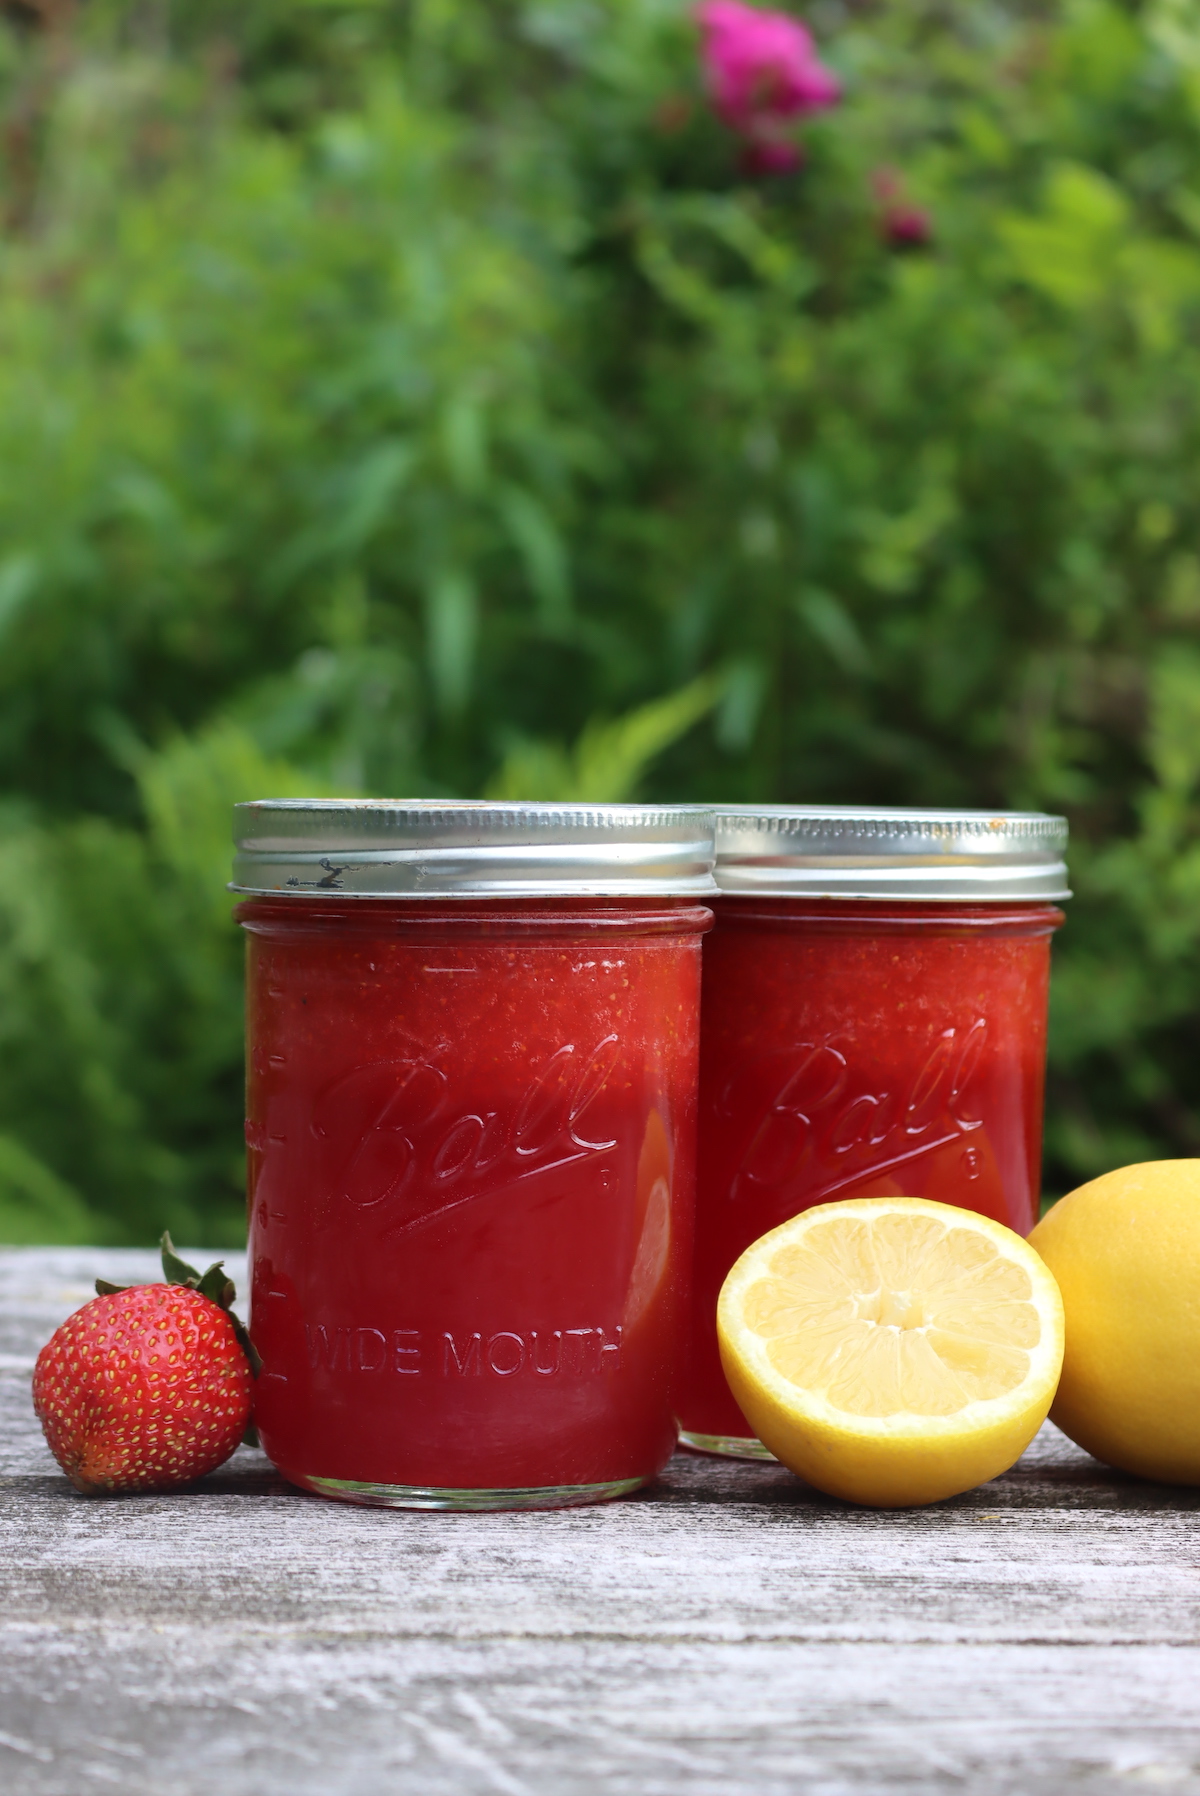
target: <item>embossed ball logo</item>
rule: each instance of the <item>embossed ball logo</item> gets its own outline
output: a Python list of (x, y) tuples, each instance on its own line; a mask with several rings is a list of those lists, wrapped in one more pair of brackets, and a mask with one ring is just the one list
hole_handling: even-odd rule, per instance
[(619, 1057), (619, 1039), (612, 1033), (588, 1050), (567, 1042), (536, 1068), (514, 1103), (499, 1109), (466, 1108), (456, 1101), (451, 1077), (433, 1059), (417, 1056), (367, 1063), (339, 1077), (316, 1099), (310, 1124), (314, 1138), (334, 1148), (334, 1195), (357, 1208), (401, 1209), (396, 1225), (408, 1227), (507, 1182), (612, 1150), (617, 1140), (596, 1136), (588, 1127), (587, 1114), (605, 1086)]
[[(982, 1129), (982, 1119), (972, 1114), (971, 1094), (987, 1036), (987, 1020), (978, 1017), (969, 1028), (946, 1027), (937, 1037), (910, 1084), (880, 1089), (853, 1066), (851, 1045), (837, 1037), (796, 1045), (781, 1069), (776, 1062), (741, 1068), (724, 1091), (721, 1109), (732, 1117), (738, 1095), (750, 1082), (773, 1092), (750, 1139), (729, 1192), (734, 1200), (766, 1187), (802, 1194), (806, 1203), (815, 1203), (867, 1178), (887, 1174)], [(820, 1167), (825, 1176), (813, 1179), (814, 1167)]]

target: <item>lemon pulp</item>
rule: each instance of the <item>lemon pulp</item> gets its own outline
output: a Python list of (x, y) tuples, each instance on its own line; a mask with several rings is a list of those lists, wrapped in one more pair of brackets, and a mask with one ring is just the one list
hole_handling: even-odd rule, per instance
[(768, 1262), (770, 1277), (757, 1281), (745, 1295), (746, 1324), (768, 1344), (770, 1363), (791, 1383), (822, 1394), (831, 1406), (854, 1416), (951, 1415), (975, 1400), (995, 1398), (1015, 1389), (1027, 1375), (1042, 1327), (1026, 1268), (1001, 1256), (993, 1241), (975, 1231), (947, 1227), (932, 1217), (890, 1214), (873, 1221), (845, 1218), (813, 1226), (797, 1244), (781, 1246)]
[(995, 1475), (1019, 1455), (1047, 1412), (1062, 1362), (1062, 1313), (1055, 1283), (1031, 1247), (991, 1220), (922, 1199), (876, 1199), (827, 1205), (793, 1219), (755, 1244), (734, 1267), (722, 1293), (718, 1323), (727, 1375), (743, 1409), (776, 1455), (826, 1490), (868, 1502), (928, 1501)]

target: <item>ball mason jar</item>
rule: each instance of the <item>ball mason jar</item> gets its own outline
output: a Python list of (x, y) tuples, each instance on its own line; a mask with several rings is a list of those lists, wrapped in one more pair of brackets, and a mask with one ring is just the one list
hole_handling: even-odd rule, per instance
[(257, 802), (236, 807), (235, 914), (247, 933), (247, 1122), (252, 1335), (262, 1359), (255, 1413), (264, 1448), (290, 1482), (329, 1497), (382, 1506), (462, 1509), (553, 1506), (614, 1498), (654, 1478), (674, 1448), (691, 1252), (701, 933), (711, 925), (712, 831), (704, 814), (639, 807), (300, 800)]
[(1065, 820), (1044, 815), (797, 807), (716, 811), (716, 923), (704, 949), (698, 1178), (692, 1332), (681, 1414), (681, 1439), (696, 1450), (768, 1458), (729, 1392), (718, 1357), (714, 1317), (720, 1288), (733, 1262), (761, 1235), (814, 1204), (853, 1197), (922, 1196), (980, 1212), (1025, 1235), (1038, 1215), (1050, 936), (1064, 918), (1055, 902), (1066, 897)]

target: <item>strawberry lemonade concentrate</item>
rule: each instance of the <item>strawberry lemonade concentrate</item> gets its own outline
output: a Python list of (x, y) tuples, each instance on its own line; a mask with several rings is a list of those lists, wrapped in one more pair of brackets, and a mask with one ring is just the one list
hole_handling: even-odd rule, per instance
[(691, 1341), (681, 1415), (684, 1443), (702, 1450), (754, 1458), (764, 1453), (727, 1387), (717, 1349), (715, 1314), (721, 1286), (734, 1261), (759, 1237), (805, 1209), (842, 1198), (921, 1196), (988, 1215), (1024, 1236), (1038, 1216), (1050, 939), (1064, 914), (1046, 899), (1066, 896), (1063, 820), (1038, 815), (797, 809), (716, 813), (716, 923), (704, 949), (698, 1187)]
[(253, 1337), (263, 1360), (255, 1412), (265, 1448), (289, 1480), (332, 1497), (400, 1506), (537, 1506), (614, 1497), (656, 1475), (674, 1448), (691, 1257), (701, 932), (709, 926), (710, 841), (696, 816), (630, 807), (345, 806), (243, 807), (238, 885), (279, 883), (237, 908), (248, 937), (247, 1098)]

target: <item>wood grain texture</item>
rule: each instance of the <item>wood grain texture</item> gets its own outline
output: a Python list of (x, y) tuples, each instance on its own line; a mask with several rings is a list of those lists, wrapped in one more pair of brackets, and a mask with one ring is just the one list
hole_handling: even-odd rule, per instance
[(53, 1466), (30, 1408), (29, 1379), (37, 1348), (61, 1318), (90, 1295), (89, 1276), (153, 1277), (151, 1255), (69, 1250), (0, 1251), (0, 1789), (7, 1796), (75, 1796), (90, 1789), (240, 1796), (676, 1796), (859, 1796), (887, 1791), (1043, 1794), (1167, 1789), (1200, 1795), (1200, 1492), (1165, 1489), (1109, 1473), (1048, 1427), (1014, 1471), (969, 1496), (919, 1512), (859, 1512), (809, 1491), (782, 1469), (677, 1456), (657, 1489), (606, 1507), (532, 1515), (448, 1515), (357, 1510), (308, 1497), (282, 1484), (261, 1454), (244, 1451), (187, 1495), (101, 1500), (78, 1498)]

